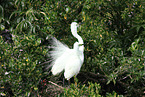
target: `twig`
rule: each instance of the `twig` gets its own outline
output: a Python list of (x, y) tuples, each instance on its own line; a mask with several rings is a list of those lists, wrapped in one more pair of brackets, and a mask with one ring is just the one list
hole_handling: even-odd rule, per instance
[(62, 89), (65, 89), (61, 86), (60, 86), (53, 82), (49, 81), (48, 82)]

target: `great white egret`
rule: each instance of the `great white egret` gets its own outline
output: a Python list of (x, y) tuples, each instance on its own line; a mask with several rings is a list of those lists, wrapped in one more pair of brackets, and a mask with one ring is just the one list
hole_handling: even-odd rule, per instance
[(52, 46), (51, 44), (52, 51), (49, 52), (50, 56), (52, 59), (52, 64), (51, 62), (52, 67), (51, 71), (53, 75), (55, 75), (63, 71), (64, 69), (64, 75), (67, 80), (68, 80), (75, 75), (77, 75), (79, 72), (84, 61), (84, 45), (83, 45), (84, 43), (82, 38), (77, 34), (77, 30), (78, 24), (76, 22), (72, 22), (71, 25), (71, 31), (73, 36), (78, 39), (78, 42), (75, 42), (73, 46), (73, 49), (71, 49), (66, 45), (62, 43), (55, 38), (51, 38), (53, 39)]

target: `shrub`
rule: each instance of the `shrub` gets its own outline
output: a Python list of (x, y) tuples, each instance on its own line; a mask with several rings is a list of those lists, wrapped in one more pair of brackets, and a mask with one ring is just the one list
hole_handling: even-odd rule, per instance
[[(59, 85), (62, 85), (63, 73), (59, 75), (54, 77), (45, 67), (49, 65), (48, 48), (50, 41), (50, 36), (55, 36), (58, 40), (62, 40), (63, 42), (67, 44), (71, 47), (76, 40), (71, 34), (69, 25), (72, 21), (85, 22), (79, 27), (78, 32), (82, 37), (84, 41), (85, 45), (85, 60), (80, 72), (77, 77), (79, 81), (73, 84), (69, 88), (65, 88), (65, 90), (60, 92), (54, 91), (61, 96), (74, 95), (81, 96), (85, 95), (100, 96), (118, 96), (122, 95), (129, 96), (142, 96), (144, 91), (144, 73), (145, 45), (144, 47), (145, 39), (145, 20), (144, 14), (145, 16), (144, 1), (142, 0), (117, 0), (102, 0), (96, 1), (92, 0), (82, 1), (65, 1), (63, 2), (58, 0), (54, 1), (42, 1), (34, 0), (36, 1), (24, 0), (19, 1), (11, 0), (7, 0), (7, 2), (1, 0), (0, 11), (0, 31), (1, 29), (0, 36), (0, 71), (1, 95), (10, 96), (31, 96), (33, 95), (38, 96), (42, 95), (43, 96), (49, 95), (48, 89), (53, 87), (48, 81), (52, 81)], [(72, 84), (74, 82), (71, 80)]]

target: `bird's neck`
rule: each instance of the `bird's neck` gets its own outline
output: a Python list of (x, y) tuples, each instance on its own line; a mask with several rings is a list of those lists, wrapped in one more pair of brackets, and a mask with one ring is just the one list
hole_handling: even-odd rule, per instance
[(84, 45), (82, 44), (84, 44), (83, 40), (80, 35), (77, 34), (77, 28), (72, 28), (71, 30), (74, 37), (78, 39), (78, 43), (83, 45), (81, 46), (79, 46), (79, 49), (83, 54), (84, 50)]
[(77, 34), (75, 37), (78, 39), (79, 44), (84, 44), (83, 39), (80, 37), (81, 36)]
[[(79, 50), (83, 52), (84, 50), (84, 43), (82, 38), (77, 34), (78, 35), (74, 35), (74, 37), (78, 39)], [(81, 45), (82, 46), (79, 45), (80, 43)]]
[(73, 36), (78, 39), (79, 44), (84, 44), (83, 40), (80, 35), (77, 34), (77, 28), (75, 29), (71, 29)]

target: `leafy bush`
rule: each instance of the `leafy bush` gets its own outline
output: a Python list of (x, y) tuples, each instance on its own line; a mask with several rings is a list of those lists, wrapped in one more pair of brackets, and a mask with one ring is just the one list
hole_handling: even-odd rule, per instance
[[(96, 1), (92, 0), (80, 1), (65, 1), (63, 2), (59, 0), (54, 1), (22, 0), (7, 0), (7, 3), (5, 0), (1, 0), (0, 11), (0, 31), (1, 29), (0, 36), (0, 80), (0, 89), (1, 95), (6, 96), (48, 96), (54, 90), (54, 95), (67, 96), (105, 96), (117, 96), (119, 97), (123, 95), (126, 96), (142, 96), (144, 92), (144, 79), (145, 44), (145, 7), (144, 9), (145, 4), (143, 0), (102, 0)], [(78, 31), (79, 35), (81, 35), (85, 43), (85, 61), (82, 67), (80, 72), (77, 77), (78, 81), (76, 81), (68, 88), (64, 84), (64, 91), (58, 92), (62, 89), (50, 89), (54, 86), (49, 83), (49, 81), (53, 81), (57, 84), (62, 86), (63, 74), (54, 77), (46, 67), (49, 66), (48, 48), (50, 41), (51, 43), (50, 36), (55, 36), (58, 40), (62, 40), (63, 42), (67, 44), (71, 47), (76, 40), (72, 35), (70, 31), (70, 25), (71, 21), (84, 22), (79, 28)], [(71, 80), (72, 84), (74, 82)]]
[[(82, 85), (79, 83), (78, 82), (78, 81), (75, 77), (75, 84), (71, 84), (70, 87), (64, 89), (64, 93), (59, 96), (68, 97), (81, 97), (85, 96), (90, 97), (101, 97), (101, 88), (99, 84), (95, 83), (89, 82), (86, 84)], [(111, 96), (112, 97), (113, 96), (118, 97), (122, 97), (122, 95), (116, 95), (118, 94), (113, 91), (111, 95), (111, 93), (107, 93), (107, 95), (105, 96), (110, 97)]]

